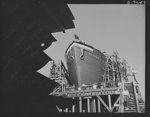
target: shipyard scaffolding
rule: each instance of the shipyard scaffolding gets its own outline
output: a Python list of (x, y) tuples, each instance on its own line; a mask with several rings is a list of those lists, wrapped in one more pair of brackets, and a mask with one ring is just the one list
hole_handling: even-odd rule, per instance
[[(105, 67), (105, 71), (103, 76), (103, 80), (104, 81), (89, 85), (84, 85), (84, 84), (76, 89), (74, 85), (70, 86), (68, 82), (69, 76), (68, 70), (65, 66), (62, 61), (58, 64), (57, 65), (54, 61), (50, 70), (50, 78), (60, 84), (59, 87), (55, 88), (53, 92), (49, 95), (60, 96), (67, 98), (78, 99), (78, 103), (76, 103), (70, 107), (66, 108), (63, 108), (63, 109), (58, 106), (56, 106), (59, 112), (72, 113), (144, 113), (145, 111), (145, 104), (142, 98), (139, 88), (139, 84), (136, 79), (134, 70), (130, 67), (124, 59), (120, 59), (117, 52), (114, 52), (113, 55), (109, 56), (110, 55), (105, 54), (106, 58)], [(126, 95), (126, 91), (128, 92), (128, 96)]]

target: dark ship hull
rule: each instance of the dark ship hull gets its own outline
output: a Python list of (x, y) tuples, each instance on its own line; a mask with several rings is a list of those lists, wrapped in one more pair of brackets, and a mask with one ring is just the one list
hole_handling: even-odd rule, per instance
[(79, 87), (84, 84), (86, 85), (90, 85), (95, 84), (101, 82), (102, 82), (104, 73), (105, 63), (106, 59), (105, 55), (98, 50), (92, 47), (81, 42), (77, 42), (76, 41), (72, 42), (66, 51), (65, 57), (66, 56), (67, 65), (70, 77), (69, 82), (70, 85), (75, 85), (76, 88)]

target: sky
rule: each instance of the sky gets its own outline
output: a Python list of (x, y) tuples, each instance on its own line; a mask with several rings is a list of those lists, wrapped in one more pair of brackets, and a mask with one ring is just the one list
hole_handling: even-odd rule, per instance
[[(113, 51), (117, 51), (119, 54), (120, 58), (123, 58), (127, 60), (128, 64), (133, 66), (132, 67), (137, 71), (136, 78), (140, 85), (140, 89), (142, 96), (145, 101), (145, 5), (129, 4), (124, 5), (118, 4), (117, 5), (113, 4), (106, 5), (102, 4), (70, 4), (68, 5), (72, 13), (75, 18), (74, 23), (76, 28), (72, 29), (66, 30), (66, 33), (60, 32), (55, 33), (51, 34), (58, 40), (55, 42), (53, 42), (51, 46), (47, 49), (44, 52), (48, 55), (58, 63), (62, 60), (65, 64), (66, 62), (64, 57), (65, 51), (70, 43), (74, 40), (74, 34), (77, 34), (81, 40), (90, 45), (101, 51), (104, 51), (111, 55)], [(48, 77), (49, 77), (51, 62), (50, 62), (46, 65), (41, 69), (38, 72)]]

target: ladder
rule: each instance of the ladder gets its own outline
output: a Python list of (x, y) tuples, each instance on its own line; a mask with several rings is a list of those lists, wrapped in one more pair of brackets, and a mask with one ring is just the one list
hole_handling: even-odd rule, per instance
[(129, 98), (128, 102), (129, 104), (129, 108), (128, 109), (124, 108), (124, 112), (127, 113), (134, 113), (135, 112), (136, 114), (137, 110), (136, 103), (135, 99), (133, 99)]

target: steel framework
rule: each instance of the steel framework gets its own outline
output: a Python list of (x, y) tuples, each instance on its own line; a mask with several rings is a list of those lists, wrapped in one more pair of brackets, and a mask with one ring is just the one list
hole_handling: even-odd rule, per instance
[[(66, 69), (64, 64), (61, 62), (60, 64), (56, 65), (54, 62), (50, 71), (50, 78), (54, 80), (60, 84), (60, 86), (55, 89), (50, 95), (58, 96), (62, 96), (66, 98), (79, 99), (78, 103), (75, 104), (70, 107), (63, 109), (62, 109), (57, 106), (56, 106), (59, 112), (74, 113), (86, 113), (84, 112), (91, 113), (132, 113), (136, 112), (139, 113), (143, 113), (145, 110), (145, 104), (141, 96), (141, 94), (139, 88), (139, 83), (136, 81), (135, 74), (131, 68), (127, 68), (127, 63), (124, 59), (121, 61), (118, 55), (118, 53), (114, 52), (115, 53), (111, 56), (106, 55), (107, 59), (105, 66), (105, 73), (103, 76), (103, 82), (91, 85), (79, 87), (77, 90), (74, 86), (70, 86), (67, 81), (68, 75), (67, 69)], [(129, 91), (130, 97), (127, 102), (128, 103), (128, 107), (125, 106), (125, 97), (123, 93), (126, 88)]]

